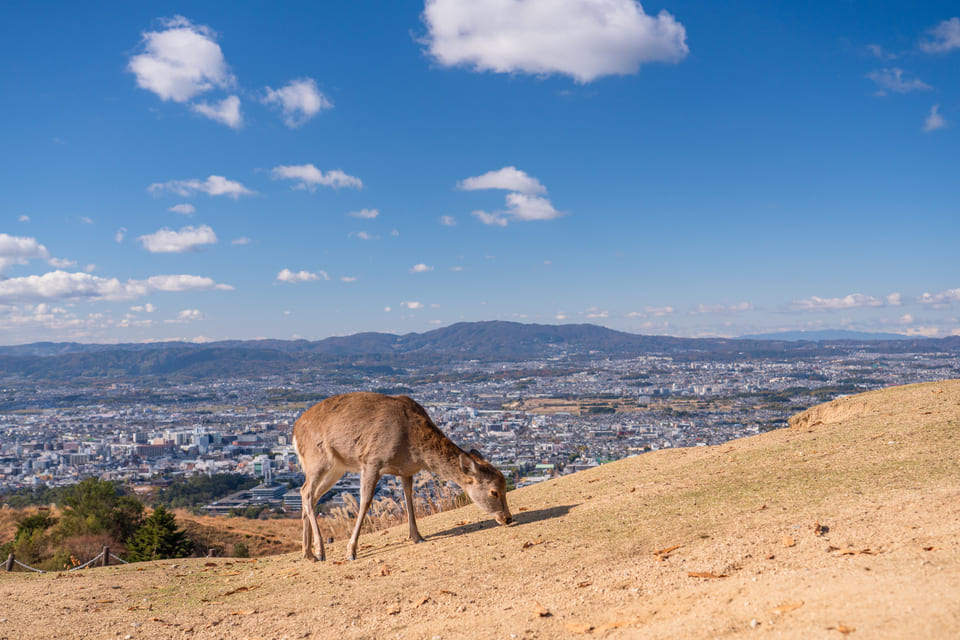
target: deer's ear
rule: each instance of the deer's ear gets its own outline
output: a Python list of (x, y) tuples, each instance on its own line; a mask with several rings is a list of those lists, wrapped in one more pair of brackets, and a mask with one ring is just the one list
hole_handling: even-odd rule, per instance
[(461, 453), (459, 457), (459, 461), (462, 472), (470, 477), (476, 473), (476, 467), (475, 463), (467, 454)]

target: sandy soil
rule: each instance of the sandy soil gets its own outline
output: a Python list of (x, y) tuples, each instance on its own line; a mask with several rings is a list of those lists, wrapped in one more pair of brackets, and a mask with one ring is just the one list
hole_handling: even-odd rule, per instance
[(794, 421), (794, 427), (713, 447), (655, 452), (510, 493), (516, 524), (499, 528), (472, 506), (421, 520), (425, 544), (408, 543), (404, 526), (362, 537), (360, 560), (346, 563), (344, 542), (328, 546), (328, 563), (307, 563), (291, 553), (253, 560), (189, 559), (43, 575), (0, 574), (0, 638), (665, 638), (857, 638), (957, 638), (960, 629), (960, 380), (877, 391), (817, 407)]

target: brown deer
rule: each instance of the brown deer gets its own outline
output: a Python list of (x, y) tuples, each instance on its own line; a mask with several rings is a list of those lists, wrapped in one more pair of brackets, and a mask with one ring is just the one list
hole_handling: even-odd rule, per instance
[(293, 429), (293, 440), (305, 478), (301, 491), (303, 532), (302, 547), (305, 559), (317, 560), (313, 543), (319, 543), (319, 560), (325, 560), (325, 551), (314, 510), (316, 503), (347, 471), (360, 472), (361, 484), (359, 510), (348, 548), (348, 558), (355, 561), (362, 522), (371, 503), (377, 483), (382, 475), (389, 474), (401, 477), (411, 539), (416, 543), (423, 541), (415, 522), (413, 498), (413, 475), (426, 468), (444, 479), (457, 483), (475, 503), (502, 525), (511, 524), (512, 517), (507, 505), (505, 479), (501, 472), (474, 451), (464, 452), (438, 429), (422, 406), (407, 396), (390, 396), (367, 392), (356, 392), (331, 397), (311, 407), (296, 422)]

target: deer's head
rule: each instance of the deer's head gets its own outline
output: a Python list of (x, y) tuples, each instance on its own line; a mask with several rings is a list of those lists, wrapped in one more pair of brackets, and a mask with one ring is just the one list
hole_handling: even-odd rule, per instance
[(460, 469), (469, 479), (462, 487), (475, 504), (493, 517), (500, 525), (509, 525), (512, 521), (512, 516), (509, 510), (506, 499), (506, 484), (503, 474), (495, 467), (480, 456), (478, 452), (472, 450), (469, 454), (463, 453), (459, 456)]

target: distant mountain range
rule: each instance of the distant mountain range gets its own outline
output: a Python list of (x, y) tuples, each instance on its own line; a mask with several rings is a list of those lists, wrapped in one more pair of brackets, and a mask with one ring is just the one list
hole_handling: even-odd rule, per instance
[(202, 344), (180, 342), (121, 344), (38, 343), (0, 348), (0, 375), (10, 374), (39, 379), (104, 378), (164, 376), (195, 378), (268, 375), (324, 366), (370, 372), (467, 360), (514, 361), (563, 357), (666, 355), (679, 359), (738, 360), (754, 357), (787, 357), (802, 358), (864, 349), (880, 352), (960, 352), (960, 337), (937, 339), (915, 339), (896, 335), (896, 339), (861, 338), (845, 333), (840, 340), (811, 340), (809, 333), (801, 340), (782, 337), (728, 339), (720, 338), (684, 338), (632, 334), (589, 324), (544, 325), (494, 321), (461, 323), (423, 333), (404, 334), (364, 333), (315, 341), (297, 340), (224, 341)]
[(861, 341), (915, 340), (914, 337), (901, 334), (860, 332), (844, 330), (822, 330), (820, 331), (789, 331), (763, 334), (745, 335), (739, 339), (761, 340), (806, 341), (842, 341), (846, 340)]

